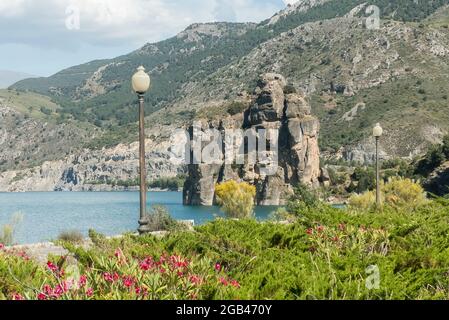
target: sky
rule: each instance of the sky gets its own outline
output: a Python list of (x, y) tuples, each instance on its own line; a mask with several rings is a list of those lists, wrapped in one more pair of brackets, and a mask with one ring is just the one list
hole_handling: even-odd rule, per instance
[(149, 42), (156, 42), (175, 35), (192, 23), (220, 21), (237, 22), (258, 22), (268, 18), (295, 0), (0, 0), (0, 70), (9, 70), (41, 76), (49, 76), (65, 68), (97, 59), (111, 58), (125, 54), (137, 49)]

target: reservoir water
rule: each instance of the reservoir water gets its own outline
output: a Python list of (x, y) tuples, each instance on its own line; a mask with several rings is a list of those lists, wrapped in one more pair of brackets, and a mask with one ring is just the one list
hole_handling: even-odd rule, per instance
[[(89, 229), (93, 229), (106, 235), (117, 235), (126, 232), (135, 232), (138, 226), (139, 198), (139, 192), (44, 192), (40, 193), (0, 193), (0, 226), (7, 224), (16, 213), (23, 218), (18, 226), (14, 240), (18, 244), (42, 242), (56, 239), (62, 231), (75, 230), (87, 235)], [(148, 206), (156, 204), (165, 206), (174, 218), (180, 220), (194, 220), (197, 226), (213, 219), (218, 216), (223, 216), (218, 207), (191, 207), (182, 205), (182, 193), (176, 192), (148, 192)], [(256, 219), (267, 219), (271, 212), (275, 211), (277, 207), (256, 207)]]

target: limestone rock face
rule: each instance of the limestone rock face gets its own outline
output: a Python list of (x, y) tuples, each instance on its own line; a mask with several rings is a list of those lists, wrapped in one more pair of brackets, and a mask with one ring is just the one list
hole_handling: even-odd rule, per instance
[[(245, 181), (257, 187), (256, 201), (258, 205), (282, 205), (293, 192), (293, 187), (301, 183), (317, 187), (321, 174), (319, 156), (318, 138), (320, 127), (318, 119), (311, 115), (311, 109), (306, 99), (298, 93), (283, 94), (287, 82), (282, 75), (269, 73), (262, 76), (255, 91), (252, 105), (241, 115), (215, 123), (210, 122), (201, 124), (201, 130), (216, 129), (220, 132), (222, 137), (227, 137), (227, 130), (239, 128), (247, 132), (259, 132), (266, 129), (266, 144), (270, 146), (265, 153), (263, 159), (258, 158), (256, 162), (251, 163), (247, 161), (243, 164), (230, 164), (225, 158), (227, 145), (223, 143), (220, 147), (223, 155), (221, 163), (209, 164), (192, 164), (188, 166), (188, 178), (184, 188), (184, 205), (213, 205), (215, 201), (215, 184), (230, 180)], [(277, 142), (277, 152), (270, 147)], [(245, 148), (246, 161), (249, 157), (248, 150)], [(249, 142), (241, 142), (247, 147)]]
[[(0, 192), (54, 191), (113, 191), (130, 190), (135, 188), (119, 186), (112, 183), (119, 181), (133, 181), (139, 174), (138, 143), (134, 143), (130, 145), (119, 145), (112, 148), (94, 151), (86, 150), (78, 154), (70, 155), (62, 160), (45, 162), (40, 166), (28, 169), (0, 173)], [(185, 168), (173, 164), (170, 160), (170, 156), (165, 145), (155, 145), (148, 139), (146, 145), (148, 150), (153, 150), (146, 154), (148, 181), (162, 177), (174, 177), (178, 174), (184, 173)]]

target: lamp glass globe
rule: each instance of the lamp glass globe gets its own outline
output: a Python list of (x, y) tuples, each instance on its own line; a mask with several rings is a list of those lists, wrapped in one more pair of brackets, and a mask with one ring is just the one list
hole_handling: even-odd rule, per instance
[(381, 137), (383, 133), (383, 130), (379, 123), (377, 123), (373, 130), (373, 136), (376, 137)]
[(143, 94), (147, 92), (149, 90), (151, 82), (150, 77), (145, 71), (145, 69), (143, 66), (139, 66), (141, 67), (137, 68), (137, 72), (133, 75), (132, 80), (132, 86), (134, 91), (139, 94)]

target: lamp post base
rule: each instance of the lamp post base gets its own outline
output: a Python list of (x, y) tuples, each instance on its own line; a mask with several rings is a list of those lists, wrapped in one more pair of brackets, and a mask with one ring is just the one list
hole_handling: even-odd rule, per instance
[(138, 231), (140, 235), (149, 233), (150, 231), (151, 233), (149, 226), (149, 221), (145, 219), (141, 219), (140, 221), (139, 219), (139, 226)]

